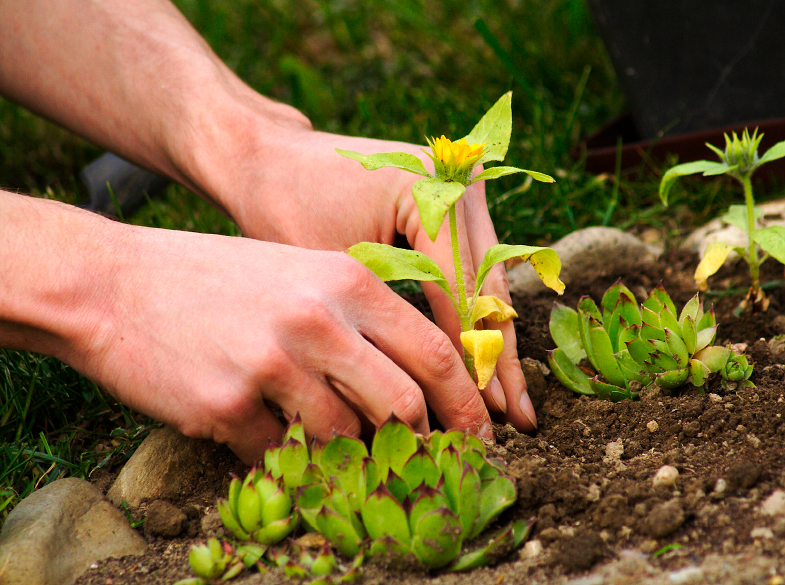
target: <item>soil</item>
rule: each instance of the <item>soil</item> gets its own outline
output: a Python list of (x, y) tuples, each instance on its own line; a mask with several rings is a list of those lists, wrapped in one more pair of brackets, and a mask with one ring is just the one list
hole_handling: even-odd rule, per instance
[[(551, 374), (542, 375), (547, 349), (554, 347), (548, 332), (548, 320), (555, 294), (515, 298), (519, 354), (524, 359), (532, 398), (538, 414), (539, 430), (535, 435), (521, 435), (508, 425), (496, 425), (495, 455), (505, 458), (518, 484), (518, 500), (501, 522), (520, 518), (535, 521), (530, 546), (510, 555), (496, 566), (461, 575), (396, 571), (367, 564), (362, 583), (470, 583), (474, 585), (509, 583), (561, 583), (602, 567), (615, 558), (638, 554), (656, 570), (673, 571), (699, 564), (711, 554), (741, 567), (752, 559), (773, 558), (771, 574), (785, 575), (785, 517), (763, 516), (758, 509), (773, 490), (785, 488), (785, 447), (782, 441), (785, 407), (785, 348), (771, 340), (785, 332), (785, 290), (781, 287), (768, 292), (771, 303), (768, 312), (731, 315), (740, 296), (705, 297), (704, 304), (714, 304), (720, 325), (717, 343), (746, 344), (746, 354), (756, 367), (751, 379), (757, 387), (727, 393), (715, 381), (705, 392), (645, 392), (639, 401), (608, 402), (579, 396), (562, 387)], [(102, 561), (77, 581), (77, 585), (115, 585), (141, 583), (168, 585), (190, 575), (186, 556), (191, 543), (204, 538), (200, 519), (225, 491), (228, 471), (245, 472), (241, 463), (224, 453), (216, 460), (219, 468), (188, 501), (173, 502), (190, 514), (189, 538), (148, 537), (151, 546), (146, 556)], [(599, 301), (605, 291), (619, 276), (640, 300), (661, 280), (679, 308), (697, 292), (691, 277), (697, 259), (671, 251), (665, 259), (629, 274), (587, 275), (586, 282), (571, 284), (560, 302), (573, 307), (584, 293)], [(711, 281), (716, 290), (746, 287), (745, 266), (726, 267)], [(233, 582), (240, 584), (293, 582), (276, 569), (264, 575), (246, 573)], [(674, 466), (679, 472), (675, 485), (654, 487), (653, 476), (664, 465)], [(781, 264), (765, 265), (763, 281), (783, 278)], [(766, 583), (782, 582), (776, 577), (767, 577)]]

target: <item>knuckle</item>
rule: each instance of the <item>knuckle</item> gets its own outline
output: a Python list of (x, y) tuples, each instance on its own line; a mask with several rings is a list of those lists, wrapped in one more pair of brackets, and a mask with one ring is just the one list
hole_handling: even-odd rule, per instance
[(421, 351), (422, 360), (433, 376), (438, 378), (445, 377), (451, 374), (458, 364), (459, 360), (458, 355), (450, 340), (445, 333), (433, 327), (425, 334)]
[(421, 422), (427, 418), (427, 409), (424, 398), (418, 387), (413, 386), (400, 393), (391, 403), (391, 412), (416, 428)]

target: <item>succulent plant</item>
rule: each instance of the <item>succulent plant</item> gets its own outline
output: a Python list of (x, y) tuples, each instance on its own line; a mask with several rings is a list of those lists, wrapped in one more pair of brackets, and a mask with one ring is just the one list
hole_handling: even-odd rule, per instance
[(253, 545), (238, 546), (236, 552), (228, 542), (221, 543), (217, 538), (209, 538), (206, 544), (192, 545), (189, 554), (189, 563), (193, 571), (198, 576), (179, 581), (173, 585), (207, 585), (218, 580), (226, 581), (236, 576), (245, 569), (255, 564), (261, 557), (266, 549)]
[(753, 365), (749, 364), (745, 355), (733, 353), (723, 368), (720, 372), (722, 376), (722, 388), (729, 390), (739, 387), (754, 387), (754, 385), (749, 379), (753, 370)]
[(280, 478), (288, 492), (296, 492), (297, 508), (305, 524), (323, 534), (340, 553), (351, 557), (360, 553), (365, 543), (370, 541), (370, 555), (412, 555), (430, 568), (443, 567), (455, 559), (460, 552), (462, 544), (478, 535), (505, 509), (514, 502), (516, 495), (515, 482), (506, 472), (505, 463), (487, 457), (485, 447), (479, 439), (462, 431), (434, 432), (427, 436), (419, 435), (393, 415), (377, 432), (370, 453), (364, 443), (354, 438), (337, 435), (324, 445), (314, 442), (308, 448), (299, 418), (295, 418), (285, 434), (283, 444), (270, 446), (265, 455), (265, 466), (270, 477)]
[(235, 476), (230, 482), (228, 498), (219, 500), (217, 506), (223, 523), (239, 540), (255, 542), (268, 545), (279, 542), (292, 532), (296, 525), (296, 515), (293, 511), (293, 503), (281, 480), (254, 467), (243, 481)]
[[(600, 309), (589, 297), (581, 297), (576, 311), (557, 303), (551, 313), (550, 332), (558, 348), (549, 352), (548, 358), (553, 372), (564, 385), (577, 393), (597, 396), (614, 401), (637, 398), (639, 388), (652, 384), (665, 388), (676, 388), (688, 382), (697, 387), (703, 387), (711, 373), (719, 372), (723, 379), (723, 387), (734, 376), (748, 382), (752, 369), (743, 355), (738, 355), (729, 348), (712, 345), (716, 337), (717, 325), (713, 310), (705, 312), (697, 294), (677, 313), (674, 303), (660, 283), (640, 306), (631, 291), (618, 280), (603, 296)], [(578, 364), (587, 357), (594, 373), (589, 374)]]

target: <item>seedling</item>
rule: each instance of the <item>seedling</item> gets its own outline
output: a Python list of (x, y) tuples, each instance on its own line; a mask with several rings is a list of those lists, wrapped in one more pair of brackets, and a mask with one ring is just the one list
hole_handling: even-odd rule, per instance
[(207, 585), (221, 581), (227, 581), (238, 575), (245, 569), (257, 563), (264, 552), (264, 548), (253, 545), (247, 545), (239, 547), (235, 551), (229, 542), (221, 542), (215, 538), (210, 538), (207, 543), (198, 544), (191, 547), (189, 554), (189, 564), (197, 577), (185, 579), (177, 582), (173, 585)]
[[(704, 387), (710, 374), (719, 372), (726, 390), (738, 386), (754, 386), (749, 380), (753, 368), (743, 355), (738, 355), (729, 348), (712, 345), (716, 336), (717, 326), (713, 310), (704, 313), (698, 294), (687, 303), (678, 315), (673, 302), (660, 283), (639, 307), (633, 293), (619, 281), (602, 296), (602, 313), (593, 300), (586, 296), (581, 298), (576, 311), (559, 304), (555, 305), (550, 317), (550, 332), (558, 348), (549, 352), (549, 362), (556, 377), (568, 388), (580, 394), (597, 396), (614, 401), (637, 398), (641, 388), (654, 384), (663, 388), (676, 388), (688, 382), (697, 387)], [(586, 357), (594, 371), (591, 376), (578, 364)]]
[(486, 276), (495, 264), (514, 257), (530, 262), (546, 286), (562, 294), (565, 285), (559, 280), (561, 264), (555, 251), (549, 248), (518, 245), (495, 245), (488, 249), (477, 271), (475, 288), (469, 299), (463, 274), (455, 205), (471, 183), (523, 172), (538, 181), (552, 183), (555, 179), (540, 172), (508, 166), (491, 167), (473, 176), (473, 169), (478, 165), (504, 159), (509, 145), (512, 125), (510, 91), (499, 99), (467, 136), (455, 142), (446, 138), (426, 139), (432, 152), (423, 151), (433, 162), (435, 174), (431, 175), (419, 158), (413, 154), (400, 152), (372, 154), (368, 155), (337, 149), (341, 155), (359, 161), (368, 171), (390, 166), (426, 177), (413, 184), (412, 191), (424, 229), (432, 241), (436, 240), (444, 219), (448, 214), (457, 292), (453, 293), (443, 272), (433, 260), (421, 253), (377, 243), (363, 242), (351, 247), (349, 253), (385, 281), (406, 279), (432, 282), (439, 286), (450, 299), (460, 319), (462, 331), (461, 340), (465, 350), (464, 363), (482, 391), (489, 382), (503, 348), (502, 333), (497, 330), (475, 330), (475, 323), (485, 318), (503, 322), (517, 316), (513, 308), (494, 296), (479, 294)]
[[(662, 178), (659, 191), (663, 203), (667, 205), (668, 192), (678, 177), (700, 173), (706, 176), (726, 174), (736, 179), (742, 184), (746, 205), (734, 205), (722, 216), (722, 220), (743, 230), (747, 237), (747, 247), (735, 246), (722, 242), (714, 242), (708, 245), (694, 275), (696, 283), (702, 291), (706, 289), (707, 279), (723, 265), (731, 251), (738, 253), (748, 264), (751, 278), (750, 289), (738, 309), (743, 310), (752, 300), (752, 306), (766, 310), (769, 302), (760, 286), (760, 266), (770, 255), (785, 264), (785, 227), (779, 226), (756, 228), (756, 221), (761, 211), (755, 208), (751, 178), (756, 169), (766, 163), (785, 157), (785, 141), (779, 142), (759, 157), (757, 149), (764, 134), (758, 135), (756, 129), (752, 135), (745, 129), (740, 139), (734, 131), (731, 138), (725, 133), (725, 151), (710, 144), (705, 145), (719, 156), (721, 162), (702, 160), (678, 165), (668, 170)], [(761, 256), (758, 247), (764, 252)]]

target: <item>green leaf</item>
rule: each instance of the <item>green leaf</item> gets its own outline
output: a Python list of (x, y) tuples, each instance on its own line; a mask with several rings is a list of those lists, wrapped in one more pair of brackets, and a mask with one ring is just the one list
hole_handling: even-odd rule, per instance
[(350, 557), (357, 555), (360, 551), (361, 538), (350, 522), (336, 513), (325, 507), (319, 513), (316, 518), (318, 530), (322, 533), (341, 554)]
[(385, 282), (395, 280), (413, 280), (435, 282), (449, 297), (453, 297), (448, 283), (443, 273), (436, 263), (424, 254), (413, 250), (406, 250), (384, 244), (369, 242), (361, 242), (352, 246), (348, 250), (349, 255), (364, 265)]
[(465, 191), (466, 187), (458, 182), (446, 182), (437, 178), (430, 177), (416, 182), (412, 187), (412, 193), (418, 208), (423, 227), (431, 240), (435, 241), (446, 214), (451, 206), (455, 204)]
[(413, 490), (422, 484), (435, 488), (441, 475), (440, 471), (436, 464), (424, 445), (421, 445), (405, 464), (401, 472), (401, 476), (407, 484), (410, 490)]
[(415, 155), (408, 153), (401, 152), (381, 153), (366, 155), (351, 151), (336, 148), (336, 151), (343, 156), (360, 162), (367, 170), (375, 170), (385, 167), (391, 167), (399, 169), (428, 177), (431, 176), (419, 158)]
[(690, 374), (690, 368), (684, 368), (682, 369), (675, 369), (658, 374), (655, 379), (655, 384), (663, 388), (670, 388), (668, 389), (676, 388), (684, 384), (687, 380)]
[(609, 288), (603, 296), (601, 303), (603, 310), (603, 324), (607, 331), (609, 327), (608, 321), (613, 313), (621, 296), (625, 296), (637, 307), (637, 302), (634, 295), (619, 279), (616, 283)]
[(559, 303), (554, 303), (549, 322), (549, 329), (552, 337), (558, 348), (562, 350), (567, 357), (573, 364), (577, 364), (580, 360), (586, 357), (586, 353), (581, 342), (579, 327), (579, 320), (578, 313), (574, 310)]
[(405, 423), (396, 417), (394, 414), (379, 428), (374, 438), (372, 446), (372, 456), (378, 465), (379, 476), (382, 481), (386, 481), (390, 468), (399, 476), (407, 460), (417, 451), (417, 446), (414, 431)]
[(471, 180), (470, 184), (480, 181), (496, 179), (508, 175), (522, 172), (531, 176), (535, 180), (546, 183), (554, 183), (555, 179), (549, 175), (535, 171), (507, 166), (500, 166), (486, 169)]
[(448, 502), (446, 496), (439, 490), (423, 484), (413, 495), (414, 502), (408, 516), (409, 525), (412, 535), (420, 519), (425, 515), (437, 509), (448, 507)]
[(482, 493), (481, 488), (482, 484), (477, 470), (467, 463), (465, 463), (461, 477), (458, 499), (458, 507), (457, 514), (460, 520), (462, 528), (461, 534), (463, 539), (469, 539), (474, 532), (474, 530), (480, 520), (481, 514), (481, 503)]
[(773, 146), (762, 155), (759, 160), (757, 166), (785, 157), (785, 141), (781, 141)]
[(662, 309), (666, 305), (674, 316), (677, 312), (674, 304), (668, 293), (665, 290), (661, 282), (651, 292), (643, 304), (643, 307), (650, 309), (658, 315)]
[(462, 543), (460, 536), (461, 529), (459, 520), (448, 508), (444, 507), (423, 516), (418, 523), (411, 544), (414, 553), (418, 560), (430, 568), (438, 568), (444, 566), (450, 562), (459, 554)]
[(325, 445), (320, 458), (320, 466), (326, 477), (333, 478), (336, 484), (347, 494), (351, 508), (356, 511), (360, 509), (365, 496), (365, 479), (362, 473), (364, 459), (368, 457), (368, 452), (364, 443), (356, 438), (340, 435), (336, 435)]
[(701, 361), (708, 367), (711, 372), (716, 372), (725, 367), (731, 355), (731, 351), (727, 348), (719, 346), (709, 346), (696, 353), (694, 359)]
[(700, 173), (707, 174), (722, 174), (727, 168), (725, 164), (704, 160), (699, 160), (674, 166), (665, 173), (660, 183), (659, 192), (662, 202), (667, 206), (667, 199), (668, 193), (673, 184), (678, 177)]
[(465, 138), (470, 145), (487, 143), (486, 151), (476, 164), (482, 164), (489, 161), (502, 161), (506, 155), (511, 135), (512, 125), (511, 102), (512, 92), (507, 92), (491, 107), (472, 130)]
[[(748, 224), (747, 209), (746, 205), (732, 205), (725, 214), (721, 216), (721, 220), (724, 222), (739, 228), (745, 233), (749, 233), (748, 230), (749, 226)], [(763, 214), (763, 212), (759, 207), (754, 207), (753, 211), (756, 222)]]
[(602, 326), (598, 325), (594, 326), (590, 326), (589, 333), (592, 348), (591, 353), (595, 359), (592, 361), (605, 379), (610, 383), (617, 386), (622, 387), (626, 387), (626, 380), (617, 363), (609, 336)]
[(407, 516), (402, 506), (382, 483), (368, 497), (363, 507), (362, 514), (362, 519), (369, 536), (375, 540), (388, 536), (403, 544), (409, 543), (411, 538)]
[(477, 271), (475, 297), (479, 295), (483, 283), (488, 273), (496, 263), (505, 261), (511, 258), (518, 257), (524, 262), (529, 261), (545, 285), (560, 294), (564, 292), (565, 284), (558, 278), (561, 270), (561, 262), (556, 252), (550, 248), (521, 245), (496, 244), (488, 249)]
[(765, 251), (781, 263), (785, 263), (785, 227), (781, 226), (771, 226), (766, 228), (755, 230), (752, 235), (752, 239)]
[(478, 535), (504, 510), (513, 504), (516, 498), (516, 492), (515, 483), (512, 478), (505, 476), (500, 476), (488, 482), (482, 482), (481, 488), (480, 509), (480, 516), (470, 537), (472, 538)]
[(279, 464), (285, 486), (290, 492), (295, 490), (302, 483), (304, 472), (310, 461), (308, 450), (305, 444), (293, 438), (289, 438), (280, 449), (279, 460)]

